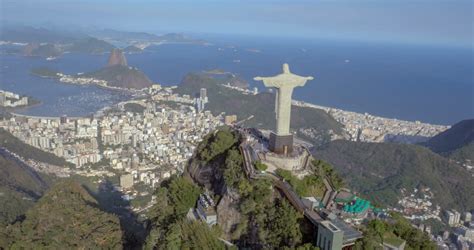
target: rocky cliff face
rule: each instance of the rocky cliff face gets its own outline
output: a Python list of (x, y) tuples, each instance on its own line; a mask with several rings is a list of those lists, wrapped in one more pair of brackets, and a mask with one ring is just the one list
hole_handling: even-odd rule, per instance
[(199, 185), (203, 186), (217, 194), (222, 195), (226, 192), (226, 188), (225, 183), (223, 177), (223, 172), (221, 168), (218, 167), (220, 163), (216, 162), (205, 164), (195, 161), (193, 161), (189, 166), (186, 173), (192, 178), (194, 182), (198, 183)]
[(207, 164), (198, 163), (194, 160), (189, 166), (185, 174), (192, 178), (194, 182), (219, 195), (222, 197), (219, 201), (216, 208), (218, 224), (222, 230), (223, 236), (226, 240), (232, 240), (232, 235), (240, 221), (242, 216), (239, 210), (239, 206), (241, 197), (236, 191), (226, 186), (223, 176), (222, 168), (220, 166), (222, 163), (218, 161)]
[(227, 190), (224, 195), (219, 202), (217, 209), (217, 214), (218, 224), (221, 228), (227, 240), (232, 240), (232, 233), (241, 220), (241, 214), (239, 211), (240, 195), (236, 192), (235, 192), (230, 189), (225, 189)]
[(112, 49), (108, 62), (107, 66), (114, 66), (116, 65), (127, 66), (127, 62), (122, 50), (120, 49), (114, 49), (116, 48)]

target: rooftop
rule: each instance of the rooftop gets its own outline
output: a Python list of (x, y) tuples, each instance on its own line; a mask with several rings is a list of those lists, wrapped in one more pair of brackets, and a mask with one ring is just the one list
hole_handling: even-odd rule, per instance
[(338, 228), (343, 231), (344, 235), (343, 236), (343, 244), (351, 243), (360, 238), (362, 238), (362, 233), (352, 227), (338, 218), (333, 214), (332, 213), (328, 215), (326, 219), (330, 221), (332, 224)]

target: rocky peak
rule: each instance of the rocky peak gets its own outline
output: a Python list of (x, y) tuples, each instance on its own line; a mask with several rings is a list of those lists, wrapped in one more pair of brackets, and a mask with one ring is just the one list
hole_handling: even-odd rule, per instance
[(28, 43), (23, 49), (23, 55), (26, 56), (33, 56), (35, 50), (39, 48), (40, 46), (40, 44), (38, 43)]
[(118, 65), (127, 66), (127, 62), (124, 54), (122, 50), (114, 48), (115, 49), (112, 49), (107, 65), (110, 66)]

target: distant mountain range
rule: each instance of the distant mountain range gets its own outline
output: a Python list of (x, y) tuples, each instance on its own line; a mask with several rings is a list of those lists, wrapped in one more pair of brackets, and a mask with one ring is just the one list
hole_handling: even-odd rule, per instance
[(121, 31), (110, 29), (105, 29), (101, 30), (88, 31), (87, 34), (97, 38), (109, 41), (118, 41), (130, 43), (132, 44), (137, 43), (147, 42), (154, 43), (182, 43), (199, 44), (203, 44), (207, 43), (205, 40), (197, 39), (187, 36), (181, 33), (168, 33), (160, 35), (153, 34), (144, 32), (135, 32)]
[(10, 26), (8, 27), (3, 27), (0, 30), (0, 36), (2, 41), (7, 41), (21, 43), (61, 43), (63, 44), (72, 43), (77, 40), (86, 37), (85, 33), (78, 32), (74, 32), (59, 31), (43, 28), (37, 28), (29, 26)]
[(206, 41), (192, 38), (183, 34), (175, 33), (170, 33), (162, 35), (158, 35), (141, 32), (130, 32), (107, 29), (103, 30), (87, 30), (75, 31), (53, 30), (42, 28), (37, 28), (26, 26), (18, 26), (14, 27), (5, 27), (0, 30), (0, 40), (4, 42), (10, 42), (20, 44), (27, 44), (26, 46), (3, 49), (6, 53), (22, 54), (26, 56), (53, 57), (57, 57), (66, 52), (73, 52), (95, 54), (103, 54), (116, 47), (112, 44), (128, 44), (129, 46), (125, 48), (125, 53), (140, 53), (147, 47), (164, 43), (206, 44)]

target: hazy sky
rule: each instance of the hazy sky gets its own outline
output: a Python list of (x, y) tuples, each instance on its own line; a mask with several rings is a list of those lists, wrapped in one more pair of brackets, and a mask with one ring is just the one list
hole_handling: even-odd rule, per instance
[(170, 1), (148, 0), (0, 0), (1, 18), (3, 23), (17, 23), (43, 25), (47, 24), (92, 26), (142, 31), (161, 32), (169, 31), (178, 32), (195, 32), (256, 35), (290, 37), (316, 37), (367, 40), (375, 40), (429, 44), (441, 44), (467, 46), (472, 47), (474, 38), (473, 23), (473, 1), (469, 0), (300, 0), (176, 0)]

